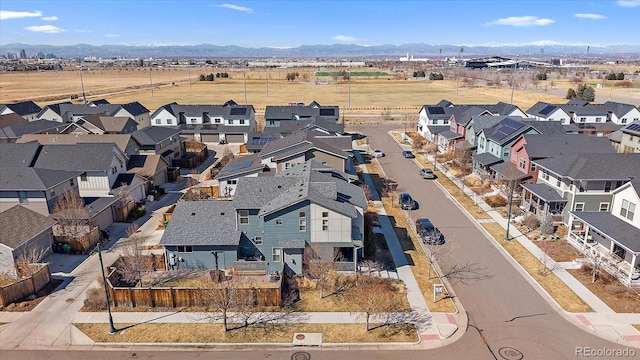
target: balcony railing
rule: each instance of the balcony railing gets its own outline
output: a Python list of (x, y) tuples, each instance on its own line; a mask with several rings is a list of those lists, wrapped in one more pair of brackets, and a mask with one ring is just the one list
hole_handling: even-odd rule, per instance
[(355, 263), (353, 262), (334, 262), (334, 269), (337, 271), (344, 271), (351, 272), (355, 271)]

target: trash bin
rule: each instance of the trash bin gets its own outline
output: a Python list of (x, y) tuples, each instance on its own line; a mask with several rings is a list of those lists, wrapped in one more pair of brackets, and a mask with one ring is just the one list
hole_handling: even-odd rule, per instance
[(71, 247), (68, 243), (64, 243), (66, 244), (63, 244), (63, 252), (66, 254), (70, 254), (71, 252)]
[(163, 226), (166, 230), (169, 221), (163, 221)]

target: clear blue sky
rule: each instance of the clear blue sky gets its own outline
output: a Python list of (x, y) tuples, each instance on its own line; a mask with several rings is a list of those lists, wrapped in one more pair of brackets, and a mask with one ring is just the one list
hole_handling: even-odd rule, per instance
[(1, 0), (0, 5), (0, 44), (21, 43), (36, 45), (110, 44), (123, 45), (194, 45), (198, 44), (231, 45), (246, 47), (292, 47), (321, 44), (348, 44), (371, 45), (412, 43), (466, 45), (515, 44), (572, 44), (595, 45), (640, 44), (640, 0), (602, 0), (472, 1), (322, 1), (291, 0), (285, 1), (203, 1), (123, 0), (101, 1), (92, 0), (60, 1), (55, 0), (25, 1)]

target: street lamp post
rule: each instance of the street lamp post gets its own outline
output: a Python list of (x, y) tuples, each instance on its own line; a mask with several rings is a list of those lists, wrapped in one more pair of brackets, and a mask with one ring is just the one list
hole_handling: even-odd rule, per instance
[(508, 209), (507, 224), (505, 237), (505, 241), (508, 242), (510, 241), (509, 237), (509, 233), (510, 221), (512, 209), (512, 202), (515, 185), (515, 180), (511, 180), (511, 186), (509, 198), (508, 203)]
[(110, 305), (110, 297), (107, 285), (107, 281), (105, 273), (103, 260), (100, 247), (100, 243), (98, 243), (96, 247), (98, 253), (101, 270), (102, 274), (105, 293), (108, 313), (109, 327), (109, 334), (115, 334), (116, 332), (113, 321)]

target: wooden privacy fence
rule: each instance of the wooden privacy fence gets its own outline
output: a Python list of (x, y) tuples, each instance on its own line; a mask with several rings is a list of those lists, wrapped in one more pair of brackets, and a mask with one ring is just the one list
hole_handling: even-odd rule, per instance
[(32, 264), (29, 266), (35, 266), (40, 265), (40, 268), (30, 276), (15, 282), (11, 284), (0, 287), (0, 302), (2, 306), (6, 306), (28, 296), (36, 293), (51, 281), (51, 276), (49, 264)]
[(135, 208), (135, 203), (133, 201), (126, 203), (124, 206), (115, 208), (116, 222), (126, 222), (130, 212)]
[(93, 249), (97, 244), (100, 239), (100, 230), (98, 226), (93, 226), (90, 231), (79, 237), (73, 237), (65, 235), (55, 235), (54, 231), (54, 241), (58, 243), (66, 243), (70, 245), (71, 252), (76, 253), (87, 253)]

